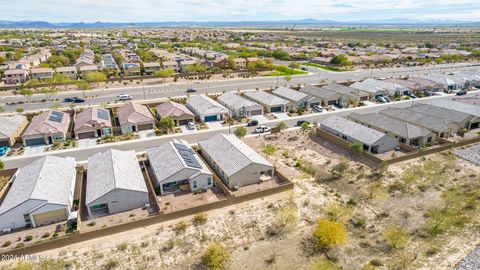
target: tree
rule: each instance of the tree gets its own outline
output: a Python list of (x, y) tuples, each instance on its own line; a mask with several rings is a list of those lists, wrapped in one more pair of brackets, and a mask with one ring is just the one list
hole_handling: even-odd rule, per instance
[(363, 150), (363, 144), (359, 142), (355, 142), (350, 145), (350, 150), (351, 150), (356, 153), (358, 154), (362, 152)]
[(240, 139), (244, 138), (245, 137), (247, 133), (247, 129), (245, 127), (241, 126), (241, 127), (236, 128), (234, 132), (235, 135)]
[(290, 82), (292, 78), (290, 75), (288, 75), (283, 78), (284, 82), (284, 86), (286, 87), (288, 82)]
[(208, 248), (204, 254), (202, 258), (204, 265), (208, 268), (206, 269), (215, 270), (227, 269), (227, 266), (230, 261), (230, 256), (231, 256), (228, 250), (218, 242), (213, 242)]
[(396, 226), (390, 226), (386, 228), (385, 229), (382, 234), (385, 241), (388, 245), (391, 248), (396, 249), (400, 249), (405, 247), (409, 240), (409, 236), (407, 232), (400, 227)]
[(290, 62), (288, 66), (291, 70), (291, 72), (289, 73), (293, 74), (293, 70), (296, 69), (297, 69), (301, 66), (297, 63), (295, 62)]
[(309, 123), (306, 121), (302, 123), (300, 127), (302, 131), (303, 132), (307, 131), (309, 128)]
[(319, 219), (317, 222), (316, 228), (314, 232), (314, 236), (317, 241), (317, 246), (321, 249), (328, 248), (336, 246), (345, 244), (347, 237), (347, 233), (345, 227), (341, 224), (331, 221), (327, 219)]
[(86, 78), (88, 82), (96, 83), (97, 87), (99, 87), (100, 82), (102, 82), (106, 80), (107, 79), (105, 74), (102, 72), (97, 71), (95, 72), (91, 72), (87, 74), (87, 78)]
[(167, 131), (172, 131), (175, 126), (175, 121), (171, 116), (167, 116), (161, 119), (160, 119), (159, 123), (159, 127)]
[(348, 60), (348, 57), (344, 54), (339, 54), (331, 59), (331, 64), (332, 64), (344, 67), (353, 65), (352, 64), (352, 62)]
[(163, 70), (159, 70), (154, 73), (154, 77), (161, 78), (167, 78), (173, 75), (176, 72), (172, 69), (161, 69)]
[(34, 93), (32, 89), (27, 88), (23, 88), (19, 90), (19, 93), (25, 97), (27, 102), (28, 103), (29, 103), (31, 99), (31, 97), (33, 94)]
[(280, 131), (284, 130), (288, 128), (288, 125), (283, 121), (277, 124), (277, 128), (281, 129), (280, 130)]
[(49, 101), (50, 101), (53, 96), (58, 94), (58, 89), (55, 87), (52, 87), (48, 88), (44, 88), (39, 91), (43, 94), (44, 94), (48, 102)]

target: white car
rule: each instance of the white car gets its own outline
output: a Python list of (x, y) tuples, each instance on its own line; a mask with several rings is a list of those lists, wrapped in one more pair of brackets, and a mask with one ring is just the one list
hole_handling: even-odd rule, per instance
[(262, 133), (271, 132), (271, 128), (266, 126), (260, 126), (256, 128), (255, 129), (255, 133)]
[(195, 130), (196, 128), (195, 122), (189, 122), (188, 121), (187, 126), (190, 130)]
[(132, 96), (131, 96), (127, 94), (119, 94), (118, 97), (119, 100), (131, 100), (133, 99)]

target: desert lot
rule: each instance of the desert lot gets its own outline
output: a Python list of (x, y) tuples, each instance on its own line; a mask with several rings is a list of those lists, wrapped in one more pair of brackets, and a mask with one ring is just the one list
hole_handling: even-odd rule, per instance
[[(227, 269), (429, 269), (449, 269), (453, 266), (480, 243), (480, 168), (472, 163), (456, 157), (451, 150), (404, 162), (373, 169), (360, 157), (329, 143), (314, 138), (307, 132), (291, 131), (265, 137), (247, 138), (246, 142), (260, 152), (296, 184), (293, 191), (283, 193), (212, 211), (202, 215), (155, 225), (89, 241), (41, 253), (43, 260), (30, 262), (4, 261), (0, 263), (0, 269), (204, 269), (201, 258), (208, 246), (215, 241), (221, 243), (231, 254)], [(341, 244), (319, 248), (313, 234), (318, 219), (325, 219), (337, 224), (346, 230), (347, 236)]]

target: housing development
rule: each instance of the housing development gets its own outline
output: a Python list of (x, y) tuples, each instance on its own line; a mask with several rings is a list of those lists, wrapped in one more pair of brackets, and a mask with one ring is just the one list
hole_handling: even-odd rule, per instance
[(31, 21), (23, 20), (0, 20), (0, 269), (9, 269), (363, 269), (480, 269), (480, 34), (478, 22), (458, 22), (324, 21), (312, 19), (207, 21), (193, 17), (191, 21), (142, 22), (150, 17), (135, 19), (136, 23), (109, 22), (81, 23)]

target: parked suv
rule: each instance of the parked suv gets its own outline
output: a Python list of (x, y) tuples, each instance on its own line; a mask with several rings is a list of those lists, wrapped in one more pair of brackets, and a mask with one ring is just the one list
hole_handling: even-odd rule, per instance
[(118, 97), (119, 100), (132, 100), (132, 96), (131, 96), (127, 94), (119, 94)]
[(259, 125), (258, 124), (258, 120), (252, 119), (254, 120), (249, 121), (247, 124), (248, 127), (255, 126)]
[(266, 126), (260, 126), (255, 129), (255, 133), (263, 133), (270, 132), (271, 130), (271, 128)]

